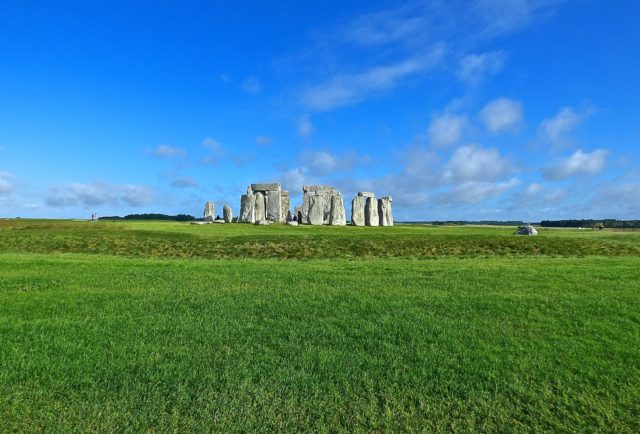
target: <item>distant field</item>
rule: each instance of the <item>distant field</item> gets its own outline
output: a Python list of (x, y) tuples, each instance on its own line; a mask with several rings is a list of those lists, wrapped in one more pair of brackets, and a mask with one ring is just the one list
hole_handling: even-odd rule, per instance
[(402, 226), (391, 228), (350, 228), (225, 225), (202, 226), (165, 222), (86, 222), (13, 220), (0, 222), (0, 431), (74, 431), (467, 431), (640, 432), (640, 232), (541, 230), (538, 237), (512, 237), (513, 228)]

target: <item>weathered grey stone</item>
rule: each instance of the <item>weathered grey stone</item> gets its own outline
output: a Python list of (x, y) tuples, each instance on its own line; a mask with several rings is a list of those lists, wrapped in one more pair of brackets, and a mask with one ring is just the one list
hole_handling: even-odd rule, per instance
[(254, 183), (250, 185), (251, 190), (254, 192), (278, 191), (281, 190), (281, 187), (280, 183)]
[(324, 225), (324, 196), (320, 195), (310, 194), (308, 197), (308, 205), (309, 209), (307, 217), (308, 224), (315, 225)]
[(215, 209), (214, 202), (210, 201), (207, 201), (205, 205), (204, 211), (203, 214), (203, 220), (206, 221), (211, 222), (214, 220), (215, 216)]
[(261, 192), (254, 193), (255, 203), (254, 207), (255, 213), (254, 221), (256, 222), (262, 220), (266, 220), (266, 206), (265, 195)]
[(262, 220), (256, 220), (255, 224), (258, 225), (267, 225), (271, 224), (271, 222), (265, 219), (260, 219)]
[(363, 197), (375, 197), (375, 194), (371, 192), (358, 192), (358, 194), (356, 195)]
[(377, 200), (372, 197), (367, 197), (365, 205), (365, 226), (379, 226), (378, 205)]
[(290, 201), (290, 196), (288, 191), (283, 190), (281, 193), (281, 218), (279, 222), (284, 223), (291, 220)]
[(282, 195), (280, 190), (271, 190), (266, 192), (266, 219), (272, 222), (278, 223), (283, 221), (282, 214)]
[(255, 223), (255, 197), (252, 193), (248, 195), (241, 195), (241, 204), (240, 209), (239, 222), (246, 223)]
[(232, 214), (232, 210), (230, 206), (226, 205), (224, 205), (223, 208), (223, 218), (226, 223), (231, 223), (233, 218)]
[(346, 225), (346, 215), (342, 196), (335, 195), (331, 197), (331, 210), (330, 219), (328, 224), (335, 226), (342, 226)]
[(520, 226), (514, 233), (514, 235), (518, 235), (535, 236), (538, 234), (537, 230), (531, 225), (527, 225), (525, 226)]
[(351, 224), (355, 226), (365, 226), (365, 206), (366, 198), (358, 195), (352, 200), (351, 215)]
[(298, 222), (296, 221), (290, 220), (285, 224), (293, 226), (297, 226), (298, 224)]
[(333, 195), (336, 194), (341, 194), (338, 190), (331, 186), (313, 185), (307, 185), (303, 186), (303, 193), (314, 192), (312, 193), (325, 194)]
[(378, 210), (380, 222), (380, 226), (393, 226), (392, 201), (392, 196), (387, 196), (378, 200)]
[(294, 209), (293, 215), (296, 219), (297, 222), (302, 223), (302, 207), (301, 205), (297, 205)]
[(215, 219), (213, 222), (213, 223), (218, 224), (224, 224), (226, 223), (224, 219)]

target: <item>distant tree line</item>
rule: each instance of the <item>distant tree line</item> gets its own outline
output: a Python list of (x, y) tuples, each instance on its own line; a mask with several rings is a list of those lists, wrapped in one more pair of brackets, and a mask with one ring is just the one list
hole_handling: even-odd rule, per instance
[(504, 226), (520, 226), (526, 224), (521, 221), (494, 221), (490, 220), (484, 221), (463, 221), (457, 220), (459, 221), (437, 221), (427, 222), (433, 225), (481, 225)]
[(173, 215), (169, 215), (152, 213), (147, 213), (145, 214), (133, 214), (127, 215), (123, 217), (119, 216), (108, 216), (100, 217), (99, 220), (156, 220), (179, 221), (194, 221), (197, 219), (193, 216), (184, 214)]
[(585, 227), (589, 228), (593, 227), (598, 228), (640, 228), (640, 220), (628, 220), (606, 219), (602, 220), (584, 219), (571, 219), (567, 220), (544, 220), (540, 222), (540, 227), (563, 227), (570, 228)]

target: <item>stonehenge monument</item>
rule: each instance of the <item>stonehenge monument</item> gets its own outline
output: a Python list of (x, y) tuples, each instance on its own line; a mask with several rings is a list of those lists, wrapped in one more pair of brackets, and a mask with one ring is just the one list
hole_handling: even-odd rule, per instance
[(330, 186), (311, 185), (313, 186), (303, 186), (303, 203), (301, 209), (301, 214), (299, 223), (315, 225), (325, 225), (342, 226), (346, 225), (346, 219), (345, 210), (341, 193), (336, 189)]
[(392, 201), (392, 196), (386, 196), (380, 199), (376, 199), (374, 193), (368, 192), (359, 192), (352, 201), (351, 216), (351, 224), (355, 226), (393, 226)]
[(265, 221), (276, 223), (285, 223), (290, 212), (290, 199), (289, 192), (282, 190), (279, 183), (256, 183), (250, 185), (247, 189), (247, 193), (241, 197), (240, 211), (238, 221), (246, 223), (255, 223)]
[[(289, 192), (282, 190), (280, 183), (256, 183), (249, 186), (246, 193), (241, 196), (239, 216), (236, 221), (244, 223), (261, 224), (294, 222), (297, 224), (347, 226), (346, 213), (343, 198), (340, 191), (331, 186), (323, 185), (304, 185), (303, 190), (302, 204), (295, 206), (292, 213)], [(356, 226), (393, 226), (392, 197), (387, 195), (378, 200), (373, 192), (359, 192), (356, 197), (352, 200), (350, 224)], [(225, 206), (224, 213), (225, 221), (232, 221), (230, 208), (228, 219)]]

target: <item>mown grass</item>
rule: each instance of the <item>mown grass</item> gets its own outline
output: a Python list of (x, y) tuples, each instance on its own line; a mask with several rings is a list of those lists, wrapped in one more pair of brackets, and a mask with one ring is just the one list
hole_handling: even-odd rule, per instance
[[(538, 238), (514, 238), (510, 229), (397, 227), (392, 229), (258, 227), (235, 225), (201, 227), (168, 223), (101, 223), (2, 221), (0, 233), (0, 432), (171, 431), (473, 431), (634, 432), (640, 431), (640, 261), (637, 233), (619, 234), (543, 230)], [(251, 240), (254, 249), (248, 260), (237, 253), (189, 253), (187, 261), (175, 253), (212, 244), (243, 245)], [(287, 254), (268, 252), (268, 247), (285, 245)], [(439, 244), (448, 255), (424, 253)], [(337, 247), (338, 253), (325, 254), (318, 246)], [(81, 253), (68, 253), (94, 244), (101, 247)], [(323, 259), (305, 259), (309, 249)], [(540, 246), (554, 253), (530, 250), (528, 246)]]
[(0, 251), (43, 253), (92, 253), (143, 257), (194, 258), (216, 259), (231, 258), (288, 258), (313, 259), (397, 257), (407, 259), (435, 258), (444, 256), (467, 257), (490, 256), (528, 256), (535, 255), (558, 256), (640, 256), (640, 232), (627, 232), (622, 237), (613, 232), (541, 230), (539, 237), (516, 237), (512, 235), (514, 228), (469, 228), (417, 226), (399, 226), (390, 228), (323, 227), (274, 225), (266, 227), (241, 224), (200, 226), (181, 223), (155, 222), (94, 223), (82, 222), (20, 221), (0, 221)]

